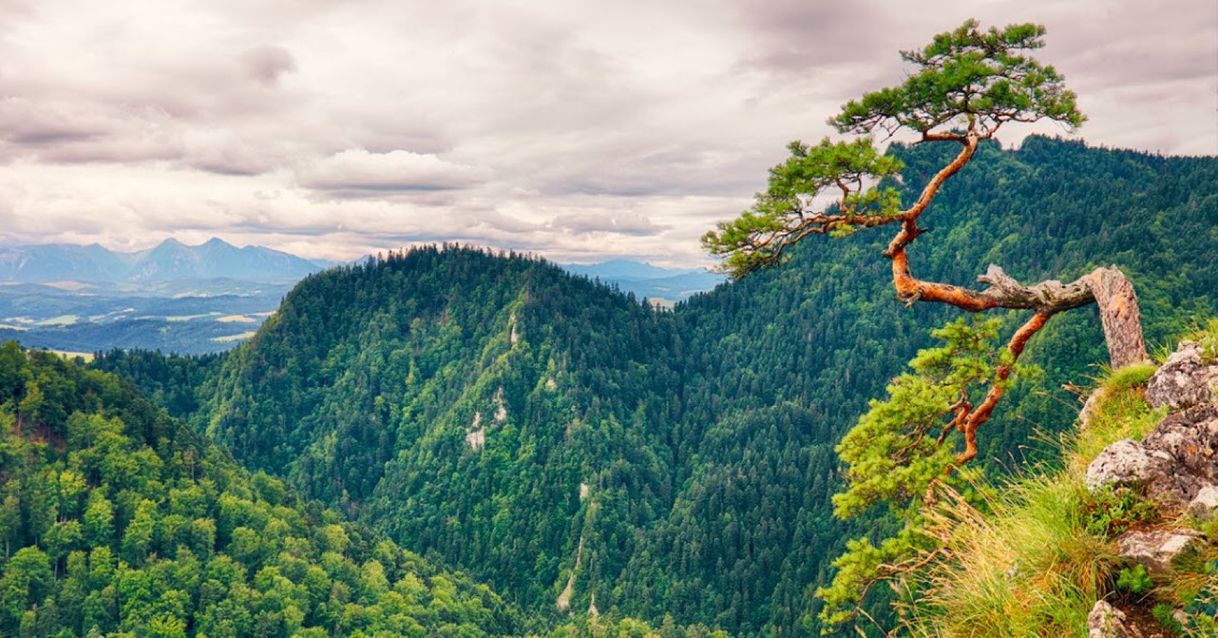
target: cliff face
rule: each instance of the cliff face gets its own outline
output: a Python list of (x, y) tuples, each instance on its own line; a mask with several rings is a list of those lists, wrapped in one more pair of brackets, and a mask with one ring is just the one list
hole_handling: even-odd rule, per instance
[(1216, 504), (1215, 494), (1218, 490), (1218, 394), (1215, 389), (1218, 378), (1218, 365), (1199, 343), (1186, 341), (1149, 380), (1145, 395), (1147, 403), (1153, 408), (1167, 411), (1165, 418), (1140, 442), (1124, 438), (1106, 447), (1089, 466), (1086, 477), (1087, 486), (1093, 490), (1106, 486), (1140, 487), (1147, 496), (1158, 501), (1165, 507), (1185, 508), (1200, 518), (1212, 518)]
[[(1115, 538), (1116, 556), (1128, 572), (1146, 575), (1145, 588), (1154, 587), (1147, 596), (1135, 600), (1097, 601), (1088, 619), (1088, 638), (1133, 638), (1160, 635), (1218, 635), (1215, 594), (1218, 590), (1215, 532), (1218, 524), (1218, 365), (1212, 339), (1206, 343), (1185, 341), (1147, 381), (1145, 403), (1164, 416), (1140, 441), (1125, 437), (1106, 446), (1088, 466), (1084, 480), (1092, 494), (1122, 490), (1148, 506), (1144, 522)], [(1153, 621), (1145, 620), (1147, 608)]]
[(1186, 342), (1161, 365), (1139, 364), (1111, 372), (1091, 394), (1080, 415), (1078, 431), (1062, 437), (1061, 467), (1028, 469), (1003, 483), (978, 485), (976, 493), (930, 511), (928, 531), (938, 548), (910, 590), (915, 592), (905, 607), (906, 626), (912, 636), (1009, 638), (1050, 635), (1095, 638), (1216, 637), (1218, 630), (1218, 360), (1218, 325)]

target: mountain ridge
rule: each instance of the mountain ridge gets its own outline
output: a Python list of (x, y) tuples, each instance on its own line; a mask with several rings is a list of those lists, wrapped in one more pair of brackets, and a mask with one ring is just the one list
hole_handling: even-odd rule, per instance
[(32, 282), (48, 282), (72, 280), (94, 283), (143, 283), (182, 279), (227, 278), (246, 281), (272, 281), (295, 280), (329, 266), (329, 262), (307, 260), (288, 253), (260, 246), (237, 247), (215, 237), (193, 247), (171, 237), (151, 248), (132, 252), (114, 251), (95, 243), (87, 245), (59, 244), (44, 244), (0, 246), (0, 280)]
[[(947, 315), (941, 308), (919, 306), (907, 311), (892, 301), (887, 265), (872, 258), (885, 240), (873, 232), (796, 247), (789, 263), (694, 297), (670, 313), (650, 312), (628, 298), (534, 260), (462, 250), (423, 249), (307, 277), (254, 339), (220, 360), (197, 390), (191, 422), (251, 465), (271, 471), (420, 551), (433, 553), (486, 579), (507, 598), (538, 614), (554, 614), (560, 598), (573, 609), (615, 610), (657, 621), (669, 613), (681, 623), (700, 622), (744, 635), (817, 634), (815, 586), (824, 582), (846, 538), (889, 524), (880, 516), (850, 525), (834, 523), (830, 498), (839, 483), (833, 444)], [(995, 261), (1020, 278), (1064, 277), (1102, 263), (1119, 263), (1136, 283), (1151, 342), (1178, 332), (1191, 318), (1215, 312), (1218, 163), (1089, 148), (1079, 143), (1033, 137), (1016, 151), (990, 144), (942, 191), (932, 212), (937, 242), (915, 245), (911, 258), (928, 277), (967, 282)], [(1000, 462), (1049, 457), (1050, 451), (1029, 441), (1038, 424), (1058, 429), (1074, 417), (1068, 398), (1017, 384), (1002, 412), (987, 425), (982, 455)], [(1045, 369), (1041, 389), (1086, 380), (1105, 357), (1093, 310), (1056, 318), (1029, 349), (1029, 360)], [(910, 183), (920, 183), (943, 163), (940, 150), (898, 146)], [(121, 354), (98, 361), (139, 379), (142, 364)]]

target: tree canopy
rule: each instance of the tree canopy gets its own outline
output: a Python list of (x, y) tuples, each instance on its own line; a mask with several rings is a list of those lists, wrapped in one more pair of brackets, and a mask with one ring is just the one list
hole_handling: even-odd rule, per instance
[[(1033, 122), (1048, 118), (1073, 129), (1086, 119), (1077, 107), (1075, 94), (1065, 88), (1061, 74), (1023, 53), (1043, 47), (1044, 27), (1031, 23), (981, 31), (976, 20), (969, 20), (954, 31), (939, 34), (922, 50), (901, 52), (901, 58), (915, 68), (903, 84), (868, 93), (845, 104), (829, 122), (839, 133), (867, 136), (850, 141), (831, 142), (827, 137), (814, 147), (795, 141), (789, 146), (791, 158), (771, 170), (768, 190), (758, 194), (753, 208), (705, 235), (702, 241), (711, 252), (724, 258), (722, 269), (738, 278), (757, 268), (778, 263), (787, 247), (812, 234), (843, 234), (859, 228), (898, 223), (904, 224), (901, 248), (919, 234), (915, 220), (925, 210), (945, 180), (971, 159), (979, 141), (992, 138), (1006, 122)], [(964, 145), (958, 156), (928, 181), (918, 198), (907, 208), (902, 208), (895, 188), (884, 181), (900, 172), (901, 164), (877, 150), (873, 134), (885, 132), (889, 138), (904, 130), (913, 131), (920, 142), (955, 142)], [(833, 203), (826, 206), (822, 194), (833, 194)]]
[[(839, 571), (833, 585), (817, 592), (828, 603), (820, 616), (830, 627), (849, 619), (875, 580), (901, 571), (918, 548), (919, 502), (933, 502), (935, 490), (959, 475), (959, 466), (978, 456), (977, 430), (988, 421), (1007, 390), (1028, 342), (1057, 313), (1093, 303), (1098, 305), (1113, 367), (1146, 360), (1138, 303), (1130, 282), (1118, 268), (1098, 268), (1068, 285), (1054, 280), (1023, 286), (994, 263), (977, 280), (989, 286), (984, 290), (920, 279), (912, 273), (908, 251), (915, 240), (929, 230), (920, 221), (947, 181), (970, 163), (982, 142), (989, 140), (1008, 122), (1056, 121), (1071, 129), (1085, 120), (1060, 74), (1026, 54), (1043, 46), (1044, 27), (1031, 23), (982, 30), (974, 19), (954, 30), (938, 34), (924, 49), (900, 53), (913, 70), (902, 84), (874, 91), (847, 103), (829, 122), (839, 133), (863, 136), (850, 141), (823, 140), (819, 145), (790, 144), (791, 158), (770, 170), (769, 183), (749, 211), (707, 233), (702, 240), (711, 253), (723, 257), (722, 268), (736, 278), (780, 262), (791, 246), (816, 233), (840, 237), (864, 228), (895, 225), (899, 228), (882, 252), (890, 262), (896, 297), (910, 307), (919, 302), (943, 303), (970, 312), (1004, 309), (1032, 310), (1001, 351), (987, 344), (997, 337), (997, 323), (983, 323), (971, 329), (957, 321), (937, 333), (947, 346), (921, 353), (912, 363), (915, 373), (901, 376), (889, 388), (889, 400), (875, 403), (836, 449), (846, 466), (847, 489), (835, 499), (838, 516), (852, 517), (887, 502), (904, 522), (903, 530), (876, 549), (867, 538), (857, 539), (836, 563)], [(894, 135), (911, 132), (917, 144), (956, 144), (957, 153), (928, 178), (914, 201), (904, 206), (892, 179), (903, 166), (875, 149), (874, 134)], [(945, 451), (946, 444), (963, 448), (953, 456)]]

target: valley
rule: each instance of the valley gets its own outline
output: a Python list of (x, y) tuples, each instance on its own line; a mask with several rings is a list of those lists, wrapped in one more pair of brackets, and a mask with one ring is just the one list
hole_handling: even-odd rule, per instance
[[(882, 511), (851, 525), (833, 521), (830, 497), (841, 485), (833, 445), (945, 315), (941, 309), (892, 303), (882, 265), (868, 258), (883, 239), (861, 235), (794, 251), (791, 263), (702, 294), (664, 313), (536, 259), (449, 246), (414, 249), (316, 275), (292, 290), (254, 338), (224, 356), (204, 359), (113, 353), (95, 364), (131, 378), (249, 468), (282, 476), (306, 498), (317, 499), (442, 564), (465, 570), (531, 615), (559, 620), (558, 599), (580, 615), (593, 606), (603, 614), (721, 628), (734, 635), (817, 634), (819, 602), (811, 594), (831, 574), (830, 560), (860, 525), (881, 531), (891, 524)], [(939, 195), (934, 242), (915, 252), (921, 269), (943, 281), (969, 281), (1001, 250), (1005, 266), (1022, 279), (1081, 272), (1098, 263), (1120, 262), (1135, 280), (1150, 342), (1164, 343), (1215, 310), (1214, 226), (1218, 223), (1218, 178), (1213, 160), (1163, 157), (1032, 137), (1017, 151), (990, 146)], [(1078, 403), (1061, 385), (1088, 383), (1106, 357), (1095, 318), (1084, 312), (1061, 318), (1028, 351), (1044, 379), (1014, 387), (1012, 399), (990, 424), (983, 454), (998, 472), (1012, 464), (1053, 459), (1052, 437), (1071, 426)], [(896, 147), (912, 184), (943, 161), (932, 148)], [(870, 602), (881, 616), (884, 596)]]

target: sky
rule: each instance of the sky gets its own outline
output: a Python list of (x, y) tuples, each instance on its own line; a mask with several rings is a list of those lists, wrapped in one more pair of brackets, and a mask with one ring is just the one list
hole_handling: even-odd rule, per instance
[(1013, 125), (999, 136), (1010, 147), (1032, 131), (1081, 138), (1092, 144), (1172, 154), (1218, 154), (1218, 3), (1213, 0), (937, 0), (933, 3), (876, 0), (470, 1), (173, 0), (131, 1), (0, 0), (0, 243), (100, 243), (112, 249), (137, 250), (172, 236), (191, 244), (216, 236), (239, 245), (259, 244), (313, 258), (345, 259), (414, 243), (452, 241), (537, 253), (567, 263), (626, 256), (673, 267), (709, 264), (697, 240), (708, 228), (745, 210), (791, 139), (814, 141), (832, 133), (824, 121), (851, 98), (901, 81), (905, 72), (897, 51), (919, 47), (971, 16), (986, 25), (1033, 21), (1048, 27), (1047, 46), (1036, 55), (1062, 72), (1090, 120), (1075, 134), (1056, 125)]

